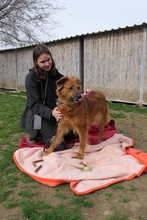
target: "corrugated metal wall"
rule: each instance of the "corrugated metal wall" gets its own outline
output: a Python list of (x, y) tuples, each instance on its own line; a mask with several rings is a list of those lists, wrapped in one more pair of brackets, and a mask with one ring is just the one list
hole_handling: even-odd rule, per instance
[(8, 52), (3, 52), (1, 53), (0, 51), (0, 87), (9, 88), (16, 88), (16, 68), (15, 55), (15, 51), (8, 51), (10, 52), (6, 51)]
[[(80, 77), (83, 81), (84, 88), (99, 89), (105, 93), (107, 99), (117, 101), (147, 104), (147, 71), (145, 66), (147, 62), (146, 26), (134, 26), (130, 28), (126, 28), (78, 36), (47, 43), (47, 44), (53, 55), (57, 67), (60, 72), (65, 75)], [(32, 67), (32, 54), (33, 46), (25, 48), (20, 48), (16, 50), (10, 50), (0, 51), (0, 87), (7, 88), (24, 90), (24, 85), (26, 74), (28, 73), (28, 69)], [(83, 67), (84, 73), (80, 72)]]
[(58, 70), (64, 75), (73, 76), (73, 75), (78, 77), (78, 64), (79, 60), (78, 53), (78, 38), (72, 38), (74, 39), (69, 39), (60, 41), (58, 42), (52, 43), (48, 43), (47, 45), (52, 53), (54, 59)]
[(143, 32), (139, 30), (129, 31), (131, 30), (125, 30), (127, 31), (110, 32), (99, 37), (95, 36), (85, 37), (84, 44), (84, 63), (85, 85), (89, 88), (98, 88), (102, 90), (106, 95), (108, 99), (128, 101), (135, 102), (139, 100), (140, 80), (141, 72), (142, 50), (143, 36)]

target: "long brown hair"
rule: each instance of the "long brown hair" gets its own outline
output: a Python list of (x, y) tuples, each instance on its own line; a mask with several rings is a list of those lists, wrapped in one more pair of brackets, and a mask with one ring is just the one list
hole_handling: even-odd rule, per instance
[(55, 62), (54, 61), (51, 53), (47, 46), (43, 44), (40, 44), (36, 46), (33, 51), (33, 58), (35, 73), (39, 76), (37, 77), (42, 78), (46, 77), (47, 73), (46, 71), (42, 70), (36, 63), (37, 59), (41, 56), (39, 55), (46, 54), (50, 55), (50, 56), (52, 60), (52, 65), (51, 69), (48, 73), (51, 76), (57, 75), (56, 74)]

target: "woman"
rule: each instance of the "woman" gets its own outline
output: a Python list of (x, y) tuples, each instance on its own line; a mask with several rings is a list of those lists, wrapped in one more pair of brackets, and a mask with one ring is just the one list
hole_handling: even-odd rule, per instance
[[(38, 136), (42, 136), (43, 141), (46, 146), (50, 139), (53, 132), (56, 129), (57, 121), (62, 118), (61, 112), (57, 110), (56, 103), (57, 98), (56, 93), (56, 81), (64, 76), (59, 73), (55, 67), (55, 63), (53, 59), (52, 55), (47, 46), (43, 44), (39, 44), (41, 45), (36, 46), (33, 52), (33, 56), (34, 68), (30, 69), (25, 81), (27, 101), (26, 99), (26, 107), (21, 119), (20, 125), (27, 133), (26, 139), (28, 143), (35, 143)], [(34, 115), (38, 115), (41, 116), (41, 129), (34, 129)], [(55, 150), (62, 150), (66, 149), (65, 141), (57, 146)]]

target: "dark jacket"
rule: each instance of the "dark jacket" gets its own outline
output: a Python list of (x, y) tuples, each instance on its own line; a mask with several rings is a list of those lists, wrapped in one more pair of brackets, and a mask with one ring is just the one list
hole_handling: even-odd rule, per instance
[[(26, 103), (26, 107), (21, 119), (20, 123), (20, 127), (26, 131), (32, 138), (35, 138), (38, 132), (37, 130), (34, 130), (34, 115), (36, 114), (40, 116), (49, 120), (52, 116), (52, 112), (53, 110), (56, 106), (56, 97), (57, 99), (56, 90), (56, 81), (62, 77), (64, 76), (57, 71), (59, 70), (56, 70), (56, 76), (48, 76), (47, 91), (46, 99), (45, 96), (45, 88), (47, 79), (40, 79), (35, 73), (33, 69), (30, 69), (28, 74), (26, 77), (25, 85), (26, 89), (26, 94), (27, 98)], [(43, 104), (44, 99), (45, 99), (45, 103), (43, 106)]]

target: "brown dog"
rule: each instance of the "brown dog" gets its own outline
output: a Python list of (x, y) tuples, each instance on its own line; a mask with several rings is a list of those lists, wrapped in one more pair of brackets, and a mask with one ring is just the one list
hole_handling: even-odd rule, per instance
[(87, 143), (88, 135), (88, 129), (92, 123), (98, 123), (100, 130), (100, 136), (99, 140), (102, 141), (104, 129), (108, 121), (108, 107), (106, 103), (105, 96), (101, 92), (94, 90), (90, 91), (87, 95), (82, 95), (81, 86), (81, 82), (78, 78), (74, 77), (68, 78), (70, 77), (63, 77), (57, 81), (57, 89), (58, 103), (57, 103), (59, 111), (63, 114), (63, 118), (59, 122), (56, 134), (48, 150), (42, 153), (43, 156), (47, 155), (52, 152), (57, 145), (63, 140), (63, 136), (72, 130), (76, 132), (79, 136), (80, 143), (80, 147), (79, 152), (72, 158), (77, 158), (82, 159), (84, 155), (84, 150)]

